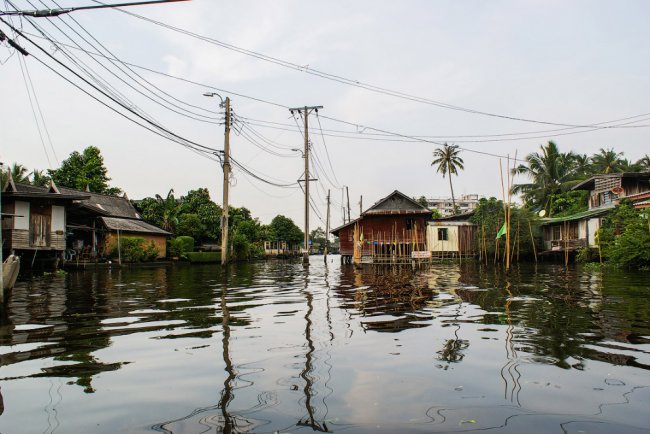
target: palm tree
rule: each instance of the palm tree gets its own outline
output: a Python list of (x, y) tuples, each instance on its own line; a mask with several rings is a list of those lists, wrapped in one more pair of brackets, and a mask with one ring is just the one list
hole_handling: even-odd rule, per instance
[(592, 156), (592, 162), (595, 167), (597, 173), (604, 173), (606, 174), (614, 172), (620, 172), (623, 166), (622, 161), (622, 153), (615, 152), (613, 149), (614, 148), (606, 149), (601, 148), (599, 153)]
[(574, 160), (575, 170), (576, 174), (586, 177), (592, 174), (593, 168), (592, 164), (591, 157), (587, 156), (587, 154), (577, 154), (574, 156)]
[(456, 210), (455, 200), (451, 176), (453, 174), (458, 175), (458, 170), (464, 170), (464, 163), (463, 159), (459, 157), (459, 150), (457, 145), (448, 145), (446, 142), (443, 147), (436, 149), (433, 153), (434, 159), (431, 163), (432, 166), (437, 165), (437, 172), (443, 175), (443, 179), (448, 173), (452, 199), (452, 204), (455, 214)]
[(45, 187), (50, 183), (51, 179), (50, 177), (45, 174), (43, 170), (36, 170), (36, 169), (32, 171), (32, 182), (31, 180), (32, 185), (38, 186)]
[(532, 209), (544, 209), (550, 215), (553, 195), (568, 189), (575, 184), (578, 177), (575, 164), (576, 156), (572, 153), (561, 153), (554, 142), (550, 141), (545, 145), (540, 146), (541, 153), (536, 152), (530, 154), (525, 157), (526, 162), (513, 169), (513, 173), (527, 175), (533, 182), (526, 184), (515, 184), (512, 189), (512, 193), (521, 193), (526, 204)]
[(157, 193), (155, 197), (158, 203), (162, 229), (166, 230), (173, 233), (178, 223), (178, 216), (180, 209), (180, 205), (174, 196), (174, 190), (170, 189), (165, 199), (160, 196)]
[(647, 153), (646, 155), (637, 161), (636, 163), (642, 170), (646, 171), (650, 171), (650, 157)]
[(10, 173), (14, 182), (29, 183), (29, 176), (28, 169), (21, 164), (15, 163), (13, 165), (9, 166), (5, 169), (0, 171), (0, 188), (3, 188), (8, 179)]

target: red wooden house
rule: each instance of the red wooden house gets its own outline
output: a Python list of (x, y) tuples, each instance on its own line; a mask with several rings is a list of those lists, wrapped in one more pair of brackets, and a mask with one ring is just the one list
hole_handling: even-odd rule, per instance
[(340, 245), (340, 252), (343, 262), (379, 263), (410, 262), (412, 258), (424, 257), (428, 253), (426, 247), (426, 223), (431, 215), (431, 210), (421, 205), (409, 197), (398, 191), (394, 191), (362, 213), (360, 217), (332, 230), (332, 234), (339, 237)]

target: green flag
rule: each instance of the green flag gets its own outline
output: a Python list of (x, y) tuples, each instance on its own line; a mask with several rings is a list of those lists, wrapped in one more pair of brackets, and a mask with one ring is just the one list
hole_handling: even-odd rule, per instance
[(498, 232), (496, 236), (496, 239), (498, 239), (502, 236), (506, 234), (506, 223), (504, 223), (500, 230)]

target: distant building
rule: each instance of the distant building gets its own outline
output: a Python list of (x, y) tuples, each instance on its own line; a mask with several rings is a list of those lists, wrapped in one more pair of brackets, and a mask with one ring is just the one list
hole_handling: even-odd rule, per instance
[[(464, 214), (472, 212), (478, 207), (479, 201), (479, 194), (466, 194), (459, 197), (455, 197), (455, 202), (458, 209), (457, 214)], [(442, 217), (450, 216), (454, 214), (453, 202), (451, 197), (444, 197), (440, 198), (427, 198), (427, 206), (431, 209), (436, 209), (440, 212)]]

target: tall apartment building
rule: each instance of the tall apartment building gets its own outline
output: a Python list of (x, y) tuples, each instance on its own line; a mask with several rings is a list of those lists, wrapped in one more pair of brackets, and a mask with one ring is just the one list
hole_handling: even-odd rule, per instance
[[(443, 217), (449, 216), (454, 214), (453, 206), (451, 197), (446, 197), (442, 198), (427, 198), (427, 205), (430, 209), (438, 209)], [(479, 203), (479, 194), (466, 194), (455, 198), (456, 205), (458, 209), (458, 213), (465, 213), (470, 212), (477, 208)]]

